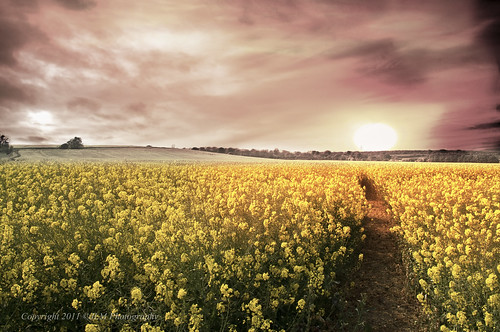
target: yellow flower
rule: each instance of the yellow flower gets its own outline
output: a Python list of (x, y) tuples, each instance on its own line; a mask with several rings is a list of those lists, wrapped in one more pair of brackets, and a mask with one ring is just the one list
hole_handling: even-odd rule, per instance
[(91, 299), (94, 300), (98, 298), (103, 294), (104, 290), (104, 286), (101, 285), (99, 281), (97, 281), (91, 286), (85, 286), (83, 290), (86, 295)]
[(189, 257), (186, 253), (182, 253), (181, 256), (181, 261), (182, 263), (186, 263), (189, 259)]
[(49, 266), (54, 265), (54, 259), (51, 257), (47, 255), (43, 258), (43, 263), (45, 266)]
[(177, 296), (177, 298), (181, 299), (184, 298), (187, 293), (188, 292), (184, 289), (182, 288), (180, 289), (179, 290)]
[(428, 288), (428, 286), (427, 282), (423, 279), (419, 279), (419, 283), (420, 285), (424, 290)]
[(493, 315), (490, 313), (486, 311), (484, 317), (485, 325), (490, 327), (494, 327), (493, 324)]
[(100, 330), (98, 326), (99, 325), (93, 324), (87, 324), (85, 327), (85, 332), (100, 332)]
[(464, 312), (462, 311), (458, 311), (456, 315), (458, 319), (458, 324), (462, 326), (467, 322), (467, 318)]
[(131, 298), (133, 303), (137, 303), (141, 302), (143, 295), (141, 289), (137, 287), (133, 287), (131, 290)]
[(260, 314), (261, 312), (262, 307), (259, 303), (258, 305), (259, 300), (255, 298), (253, 299), (252, 299), (248, 305), (248, 307), (252, 313), (253, 312), (257, 314)]
[(297, 304), (297, 307), (296, 308), (300, 311), (302, 311), (304, 308), (306, 304), (306, 301), (304, 299), (300, 299)]
[(498, 286), (498, 278), (495, 274), (491, 273), (485, 281), (486, 284), (488, 288), (492, 291)]
[(231, 297), (231, 295), (233, 291), (234, 290), (227, 285), (228, 284), (222, 284), (220, 288), (221, 293), (225, 299)]
[(81, 301), (77, 300), (79, 299), (74, 299), (72, 302), (72, 307), (77, 310), (79, 309), (81, 305)]

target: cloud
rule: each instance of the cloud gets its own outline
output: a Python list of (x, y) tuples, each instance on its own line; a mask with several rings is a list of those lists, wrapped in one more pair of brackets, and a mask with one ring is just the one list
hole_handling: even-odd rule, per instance
[(100, 110), (101, 108), (101, 104), (91, 99), (82, 97), (77, 97), (68, 101), (66, 105), (68, 109), (76, 111), (80, 111), (84, 110), (91, 111), (95, 112)]
[[(500, 4), (498, 1), (486, 0), (475, 0), (475, 18), (482, 28), (477, 35), (477, 41), (484, 46), (490, 53), (492, 57), (496, 62), (497, 70), (497, 82), (500, 79), (500, 8)], [(495, 131), (495, 137), (491, 137), (487, 142), (489, 146), (500, 150), (500, 121), (498, 120), (472, 126), (467, 129), (482, 130), (486, 132), (490, 132)], [(496, 96), (500, 95), (498, 86), (498, 82), (495, 90)], [(497, 100), (496, 111), (500, 110)]]
[(345, 50), (341, 51), (331, 50), (331, 55), (328, 57), (334, 60), (341, 59), (350, 57), (381, 56), (383, 57), (396, 52), (396, 48), (394, 40), (386, 38), (387, 39), (383, 39), (363, 42)]
[(13, 65), (17, 64), (15, 53), (31, 40), (43, 37), (43, 34), (38, 29), (23, 21), (14, 19), (9, 17), (1, 16), (0, 19), (0, 65), (14, 66)]
[(95, 6), (96, 6), (96, 2), (91, 0), (54, 0), (58, 3), (64, 7), (71, 10), (84, 10), (89, 9)]
[(485, 52), (472, 43), (456, 46), (434, 49), (435, 45), (430, 45), (426, 48), (408, 48), (408, 46), (398, 46), (396, 41), (391, 39), (380, 39), (380, 40), (360, 42), (359, 44), (340, 51), (334, 49), (326, 52), (328, 58), (334, 61), (350, 58), (355, 58), (360, 59), (358, 66), (358, 70), (365, 75), (373, 76), (392, 84), (398, 85), (402, 84), (411, 85), (425, 82), (429, 76), (436, 72), (448, 70), (454, 68), (461, 68), (470, 65), (480, 65), (489, 63), (490, 59)]
[(23, 141), (33, 142), (36, 143), (41, 143), (49, 141), (50, 140), (45, 137), (37, 136), (28, 136), (30, 137), (22, 138), (20, 139)]
[(469, 129), (475, 130), (480, 129), (500, 129), (500, 120), (493, 122), (480, 124), (470, 127)]
[(30, 101), (31, 97), (25, 90), (25, 89), (19, 86), (12, 84), (8, 81), (0, 77), (0, 103), (3, 103), (5, 101), (12, 101), (21, 102)]
[(148, 111), (148, 105), (143, 102), (135, 102), (126, 106), (126, 109), (138, 114), (146, 114)]

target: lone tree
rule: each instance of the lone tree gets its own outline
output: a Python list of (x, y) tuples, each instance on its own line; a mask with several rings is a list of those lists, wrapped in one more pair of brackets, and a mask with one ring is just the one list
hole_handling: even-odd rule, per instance
[(61, 149), (83, 149), (84, 147), (82, 140), (80, 137), (74, 137), (74, 138), (65, 143), (60, 146)]
[(4, 153), (8, 154), (12, 153), (13, 149), (14, 148), (10, 146), (8, 137), (2, 134), (0, 137), (0, 153)]

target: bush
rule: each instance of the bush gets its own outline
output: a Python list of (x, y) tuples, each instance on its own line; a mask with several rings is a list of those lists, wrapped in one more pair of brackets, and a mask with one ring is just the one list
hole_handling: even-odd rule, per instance
[(83, 149), (84, 147), (84, 146), (80, 137), (75, 137), (66, 143), (65, 143), (60, 146), (60, 149)]
[(13, 151), (13, 147), (10, 146), (8, 137), (4, 135), (1, 135), (0, 138), (0, 153), (2, 153), (11, 154)]

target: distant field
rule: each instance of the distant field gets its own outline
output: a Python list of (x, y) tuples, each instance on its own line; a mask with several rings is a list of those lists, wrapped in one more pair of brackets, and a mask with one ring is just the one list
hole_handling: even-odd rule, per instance
[[(89, 147), (79, 150), (64, 150), (56, 148), (46, 147), (18, 147), (19, 157), (14, 156), (15, 160), (32, 162), (47, 161), (151, 161), (221, 161), (236, 162), (240, 161), (245, 162), (259, 161), (260, 163), (266, 159), (229, 155), (185, 149), (167, 148), (126, 147)], [(0, 160), (8, 160), (7, 156), (1, 155)]]
[[(295, 159), (283, 158), (275, 159), (264, 156), (249, 156), (198, 150), (157, 147), (117, 146), (88, 146), (81, 150), (61, 149), (55, 146), (42, 146), (19, 145), (13, 147), (18, 151), (10, 156), (0, 153), (0, 162), (11, 160), (30, 162), (51, 161), (97, 161), (110, 162), (114, 161), (149, 162), (170, 162), (174, 161), (185, 162), (257, 162), (296, 161), (303, 160), (316, 161), (327, 160), (339, 162), (345, 161), (368, 162), (376, 160), (385, 160), (381, 156), (386, 153), (391, 155), (390, 162), (413, 162), (430, 161), (425, 159), (434, 158), (433, 162), (461, 161), (452, 159), (457, 155), (452, 151), (446, 153), (422, 151), (397, 151), (375, 152), (355, 152), (360, 155), (352, 155), (347, 159), (323, 159), (317, 156), (310, 156), (310, 158), (301, 158)], [(500, 159), (500, 154), (492, 152), (476, 151), (468, 151), (466, 157), (474, 157), (477, 163), (487, 155), (495, 156)], [(466, 158), (463, 162), (472, 162)]]

